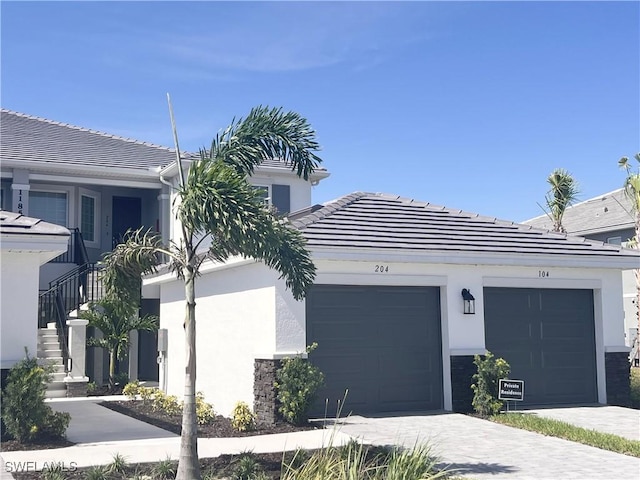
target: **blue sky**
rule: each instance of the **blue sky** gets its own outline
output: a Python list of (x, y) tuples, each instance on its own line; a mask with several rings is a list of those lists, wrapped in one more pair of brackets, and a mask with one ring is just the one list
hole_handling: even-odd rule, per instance
[(192, 151), (209, 144), (216, 132), (260, 103), (296, 110), (310, 120), (323, 147), (324, 166), (333, 174), (314, 189), (314, 202), (323, 202), (357, 190), (386, 192), (519, 222), (542, 213), (547, 176), (555, 167), (567, 168), (580, 183), (582, 200), (620, 187), (625, 176), (617, 167), (617, 158), (640, 151), (640, 2), (255, 2), (13, 2), (1, 1), (1, 104), (5, 108), (172, 147), (172, 140), (165, 94), (171, 92), (182, 148)]

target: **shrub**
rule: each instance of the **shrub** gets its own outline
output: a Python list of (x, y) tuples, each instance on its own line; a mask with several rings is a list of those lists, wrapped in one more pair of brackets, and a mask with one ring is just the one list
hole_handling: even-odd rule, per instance
[[(308, 421), (308, 412), (318, 391), (324, 383), (324, 375), (318, 368), (299, 355), (292, 358), (286, 358), (282, 360), (282, 366), (276, 372), (276, 381), (275, 386), (277, 393), (277, 398), (280, 403), (279, 412), (287, 422), (300, 426)], [(307, 348), (308, 355), (317, 348), (317, 343), (313, 344)]]
[(46, 386), (46, 382), (50, 379), (50, 368), (38, 365), (36, 358), (29, 357), (27, 352), (26, 358), (16, 364), (9, 373), (5, 390), (2, 395), (2, 417), (8, 433), (20, 443), (30, 442), (43, 437), (63, 437), (71, 419), (69, 413), (55, 412), (44, 402)]
[(151, 387), (139, 387), (138, 389), (138, 393), (145, 404), (153, 400), (156, 394), (159, 390), (155, 388)]
[(130, 382), (125, 385), (122, 393), (130, 399), (133, 400), (136, 398), (140, 391), (141, 386), (139, 382), (140, 381), (135, 380), (137, 381)]
[(232, 480), (256, 480), (263, 477), (261, 467), (255, 458), (249, 453), (240, 456), (233, 470)]
[(203, 425), (211, 423), (215, 418), (215, 413), (213, 405), (205, 402), (204, 398), (204, 394), (201, 392), (197, 392), (196, 397), (196, 411), (197, 421), (199, 425)]
[(162, 411), (168, 415), (178, 415), (182, 412), (182, 408), (181, 404), (178, 399), (175, 395), (167, 395), (163, 392), (159, 390), (155, 390), (152, 405), (152, 409), (155, 411)]
[(253, 430), (255, 427), (255, 414), (251, 410), (249, 406), (244, 402), (240, 401), (235, 404), (232, 414), (232, 421), (231, 421), (233, 428), (241, 432), (246, 431)]
[(504, 402), (498, 399), (499, 379), (508, 377), (510, 370), (509, 364), (502, 358), (495, 358), (491, 352), (487, 352), (483, 359), (480, 355), (474, 355), (474, 363), (477, 367), (477, 373), (472, 376), (475, 382), (471, 387), (475, 393), (472, 402), (474, 409), (479, 415), (486, 417), (498, 414), (503, 406)]
[(88, 382), (87, 385), (87, 394), (91, 394), (95, 392), (97, 389), (98, 388), (96, 383), (94, 382)]
[(112, 462), (106, 467), (110, 473), (123, 474), (125, 473), (127, 468), (128, 464), (127, 458), (119, 453), (112, 454)]
[(166, 459), (159, 461), (156, 465), (153, 470), (154, 478), (163, 479), (168, 479), (175, 478), (176, 472), (177, 471), (175, 462), (167, 455)]

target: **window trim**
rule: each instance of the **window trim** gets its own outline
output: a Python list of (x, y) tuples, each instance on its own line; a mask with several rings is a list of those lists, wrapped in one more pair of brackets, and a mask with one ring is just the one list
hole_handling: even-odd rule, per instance
[(98, 192), (79, 187), (78, 202), (77, 225), (78, 230), (82, 232), (82, 201), (83, 197), (92, 198), (94, 201), (94, 230), (93, 232), (94, 240), (92, 241), (87, 240), (83, 234), (83, 239), (86, 246), (92, 248), (101, 248), (101, 194)]
[(265, 205), (269, 207), (272, 206), (272, 196), (271, 185), (269, 184), (252, 184), (252, 187), (256, 189), (262, 189), (262, 188), (266, 189), (267, 195), (264, 200), (265, 201)]
[[(74, 193), (72, 189), (53, 185), (41, 184), (30, 184), (29, 195), (33, 192), (44, 193), (57, 193), (55, 194), (64, 193), (66, 196), (66, 207), (67, 207), (65, 228), (72, 228), (71, 221), (74, 217), (75, 210), (74, 207)], [(27, 212), (27, 216), (32, 217), (34, 215), (31, 208), (31, 201), (29, 201)]]

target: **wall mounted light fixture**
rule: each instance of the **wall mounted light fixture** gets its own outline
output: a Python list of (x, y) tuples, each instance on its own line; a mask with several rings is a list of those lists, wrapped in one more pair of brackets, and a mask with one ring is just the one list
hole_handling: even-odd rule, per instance
[(475, 314), (475, 299), (468, 289), (464, 288), (461, 293), (463, 300), (463, 308), (464, 314)]

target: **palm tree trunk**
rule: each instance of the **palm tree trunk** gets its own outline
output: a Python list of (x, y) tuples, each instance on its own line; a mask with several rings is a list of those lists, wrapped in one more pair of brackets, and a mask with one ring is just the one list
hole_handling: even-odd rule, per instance
[(185, 331), (186, 353), (185, 386), (181, 438), (181, 446), (176, 480), (200, 480), (201, 476), (197, 447), (197, 422), (195, 398), (196, 368), (196, 344), (194, 271), (192, 266), (188, 266), (185, 270), (186, 313), (184, 327)]
[(114, 347), (109, 353), (109, 390), (114, 392), (115, 388), (115, 380), (116, 358), (116, 350)]

